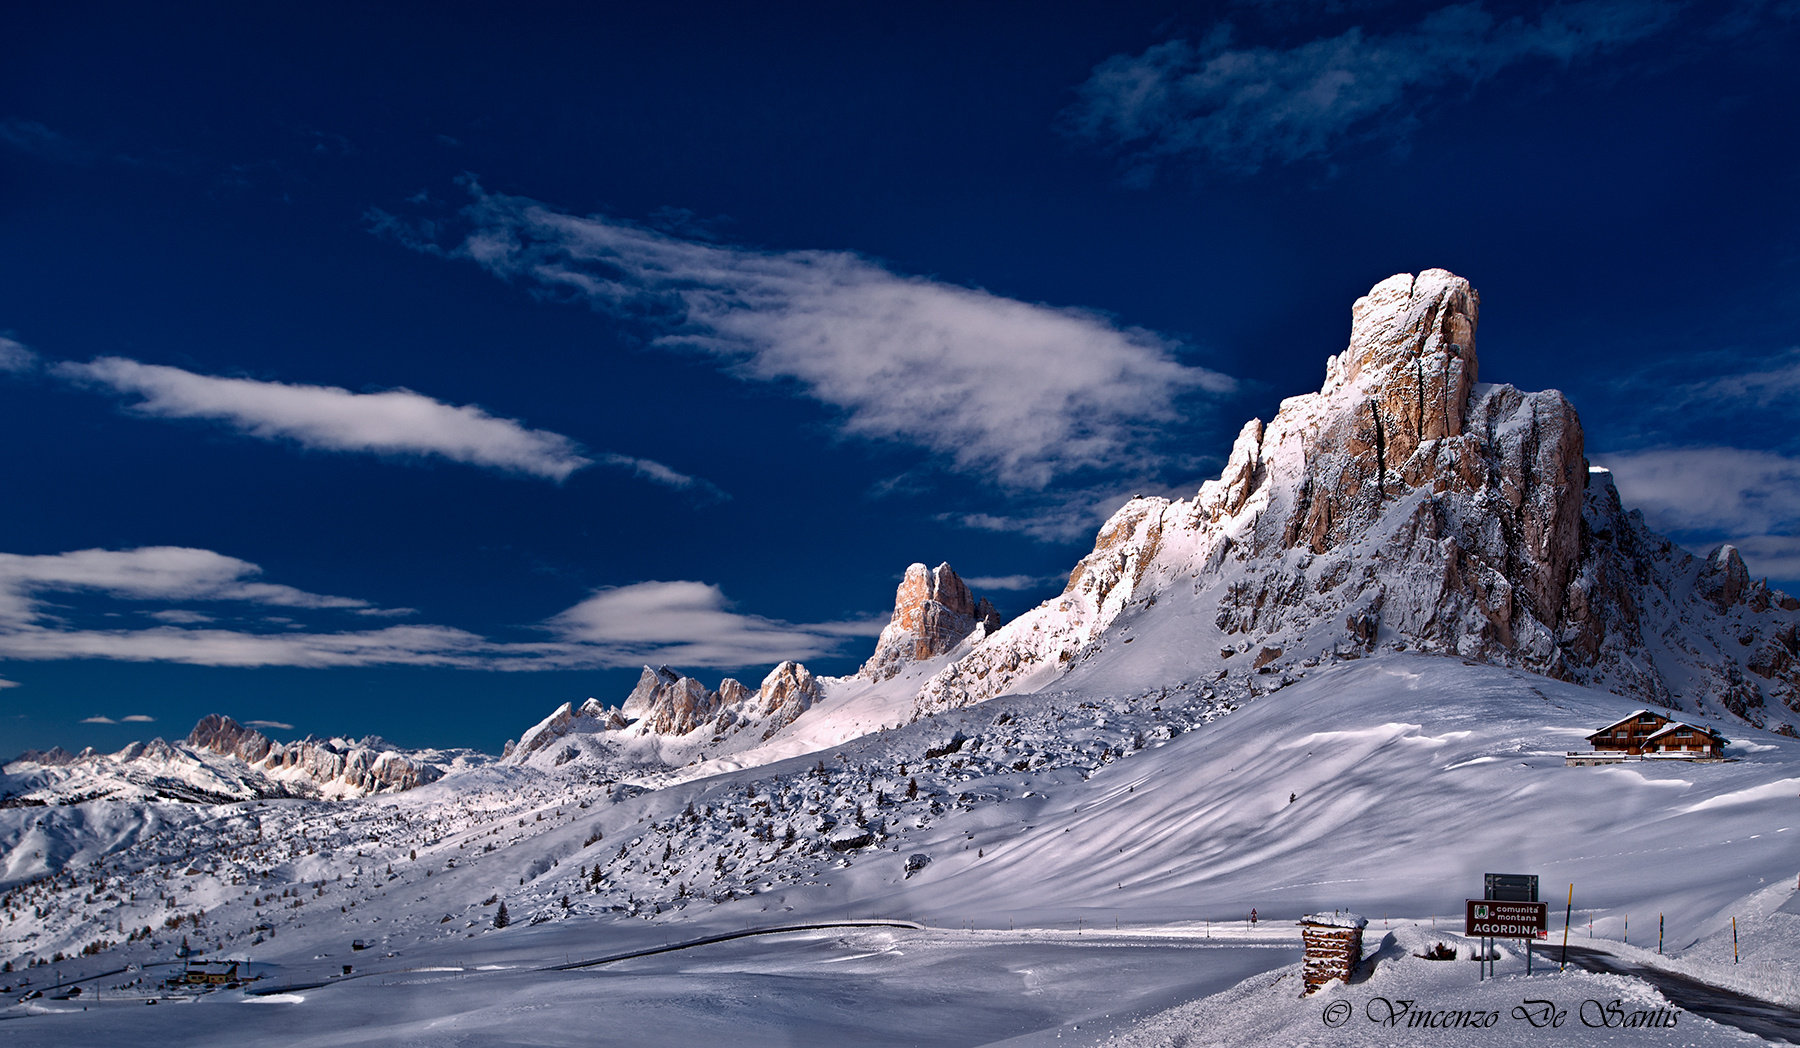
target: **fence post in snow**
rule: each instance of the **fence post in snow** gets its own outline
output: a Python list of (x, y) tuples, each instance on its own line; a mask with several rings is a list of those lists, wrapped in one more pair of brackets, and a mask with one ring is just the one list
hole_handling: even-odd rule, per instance
[(1569, 928), (1572, 916), (1572, 906), (1573, 884), (1570, 883), (1568, 901), (1565, 916), (1565, 931), (1561, 959), (1559, 963), (1559, 971), (1566, 969), (1568, 939), (1569, 935)]

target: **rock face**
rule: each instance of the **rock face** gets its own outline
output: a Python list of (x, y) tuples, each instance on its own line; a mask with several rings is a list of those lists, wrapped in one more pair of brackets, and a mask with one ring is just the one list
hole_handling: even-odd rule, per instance
[[(575, 736), (587, 736), (590, 742), (611, 734), (614, 745), (632, 740), (660, 737), (671, 739), (690, 738), (708, 745), (753, 731), (765, 740), (809, 710), (822, 696), (820, 683), (804, 665), (787, 660), (774, 668), (755, 691), (733, 678), (724, 678), (717, 689), (709, 689), (698, 680), (666, 667), (644, 667), (636, 686), (618, 710), (607, 709), (591, 698), (577, 709), (567, 702), (507, 747), (502, 760), (521, 763)], [(583, 747), (565, 745), (553, 762), (559, 764), (580, 755)]]
[(71, 804), (98, 799), (135, 800), (148, 799), (203, 803), (226, 803), (272, 797), (310, 797), (342, 799), (404, 790), (438, 780), (448, 764), (478, 759), (467, 751), (453, 755), (435, 751), (401, 751), (374, 735), (358, 740), (308, 738), (283, 745), (220, 714), (201, 718), (187, 739), (174, 745), (162, 739), (134, 742), (112, 755), (86, 749), (75, 755), (57, 748), (43, 753), (29, 751), (0, 770), (8, 782), (0, 788), (0, 802)]
[(284, 745), (277, 743), (255, 730), (241, 726), (229, 717), (213, 714), (199, 721), (186, 741), (189, 747), (239, 759), (258, 770), (271, 773), (296, 768), (306, 779), (323, 787), (334, 787), (333, 792), (358, 794), (402, 791), (437, 780), (443, 770), (430, 763), (403, 755), (385, 740), (372, 736), (357, 740), (308, 738)]
[(946, 562), (931, 570), (921, 562), (909, 566), (896, 593), (892, 618), (881, 634), (875, 652), (857, 674), (874, 681), (890, 679), (908, 664), (946, 654), (980, 628), (985, 635), (1000, 627), (1000, 615), (986, 599), (976, 600), (966, 584)]
[(765, 738), (810, 708), (821, 693), (816, 679), (803, 665), (787, 660), (770, 672), (756, 692), (731, 677), (723, 679), (717, 690), (709, 690), (695, 678), (679, 675), (667, 667), (645, 668), (638, 686), (622, 709), (628, 716), (633, 709), (633, 700), (642, 696), (640, 732), (680, 736), (710, 725), (716, 736), (754, 723), (763, 729)]
[(1041, 685), (1100, 651), (1122, 618), (1146, 622), (1177, 604), (1195, 623), (1189, 635), (1196, 670), (1279, 674), (1306, 659), (1348, 657), (1383, 649), (1415, 649), (1518, 667), (1679, 708), (1723, 707), (1748, 721), (1778, 728), (1800, 721), (1796, 600), (1751, 580), (1737, 552), (1725, 546), (1702, 561), (1645, 528), (1641, 515), (1624, 511), (1608, 474), (1586, 464), (1579, 418), (1563, 394), (1479, 383), (1476, 338), (1480, 299), (1466, 281), (1440, 269), (1385, 279), (1353, 306), (1349, 348), (1329, 360), (1320, 392), (1287, 399), (1268, 426), (1253, 420), (1240, 431), (1224, 471), (1190, 499), (1134, 498), (1101, 528), (1094, 550), (1077, 565), (1062, 596), (1015, 620), (927, 684), (914, 706), (922, 714)]

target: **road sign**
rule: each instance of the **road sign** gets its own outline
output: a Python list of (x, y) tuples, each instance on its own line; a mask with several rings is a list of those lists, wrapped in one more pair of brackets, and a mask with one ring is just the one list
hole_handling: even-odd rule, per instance
[(1499, 901), (1536, 902), (1538, 898), (1538, 875), (1499, 874), (1489, 873), (1484, 875), (1485, 899)]
[(1469, 937), (1481, 937), (1539, 939), (1547, 938), (1548, 928), (1547, 903), (1486, 900), (1466, 900), (1466, 929), (1464, 934)]

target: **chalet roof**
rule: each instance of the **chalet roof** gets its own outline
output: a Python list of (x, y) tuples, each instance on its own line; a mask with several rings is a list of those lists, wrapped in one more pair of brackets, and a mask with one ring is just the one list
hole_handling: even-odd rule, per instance
[[(1608, 731), (1633, 721), (1640, 716), (1652, 712), (1647, 709), (1637, 709), (1621, 718), (1602, 727), (1593, 732), (1589, 736)], [(1661, 713), (1652, 715), (1662, 717)]]
[(1671, 722), (1647, 737), (1645, 741), (1651, 741), (1680, 729), (1685, 728), (1723, 742), (1723, 736), (1715, 730), (1707, 727), (1688, 724), (1684, 722)]

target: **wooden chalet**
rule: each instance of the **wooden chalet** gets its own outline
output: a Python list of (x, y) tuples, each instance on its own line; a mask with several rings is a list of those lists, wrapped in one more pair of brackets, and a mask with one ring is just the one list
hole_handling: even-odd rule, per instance
[(1706, 758), (1724, 758), (1723, 749), (1728, 740), (1715, 730), (1701, 726), (1695, 726), (1680, 722), (1671, 722), (1644, 739), (1645, 752), (1650, 754)]
[(1646, 709), (1639, 709), (1587, 736), (1587, 741), (1598, 754), (1612, 753), (1637, 756), (1645, 753), (1647, 740), (1670, 723), (1669, 719)]
[(183, 981), (190, 984), (209, 985), (223, 985), (238, 981), (238, 964), (234, 962), (226, 963), (213, 962), (188, 965), (183, 974)]

